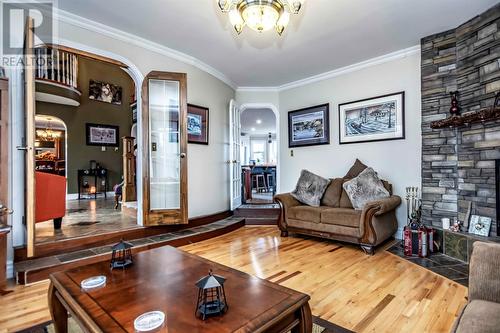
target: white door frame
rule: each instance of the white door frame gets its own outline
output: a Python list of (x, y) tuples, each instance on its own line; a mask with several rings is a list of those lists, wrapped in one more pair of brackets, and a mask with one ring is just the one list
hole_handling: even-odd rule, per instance
[(248, 109), (268, 109), (272, 110), (275, 116), (276, 120), (276, 134), (277, 148), (276, 183), (276, 193), (280, 193), (280, 186), (281, 182), (280, 178), (281, 170), (281, 163), (280, 165), (281, 157), (281, 146), (280, 123), (280, 116), (278, 108), (274, 104), (270, 103), (246, 103), (239, 106), (240, 114)]
[[(241, 206), (243, 200), (242, 195), (242, 190), (243, 182), (241, 168), (241, 146), (240, 142), (241, 126), (240, 111), (238, 103), (233, 99), (231, 99), (229, 105), (229, 158), (227, 162), (229, 169), (229, 186), (230, 210), (234, 210)], [(235, 180), (239, 182), (239, 187), (236, 194), (235, 192)], [(234, 156), (236, 149), (237, 151), (236, 156)], [(238, 149), (234, 146), (237, 145)]]

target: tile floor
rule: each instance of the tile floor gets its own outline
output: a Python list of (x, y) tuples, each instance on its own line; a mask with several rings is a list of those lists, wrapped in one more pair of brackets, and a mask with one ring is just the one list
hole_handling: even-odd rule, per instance
[(138, 228), (137, 222), (136, 218), (124, 213), (120, 209), (114, 210), (114, 199), (110, 198), (106, 199), (102, 198), (94, 199), (70, 200), (66, 202), (67, 210), (62, 222), (62, 228), (59, 230), (54, 230), (53, 221), (40, 222), (36, 224), (36, 243), (46, 243), (66, 239), (91, 235), (108, 233), (114, 231)]
[(401, 242), (398, 242), (386, 251), (388, 251), (418, 265), (428, 269), (438, 274), (461, 284), (467, 287), (469, 282), (468, 279), (469, 268), (468, 264), (445, 255), (441, 253), (437, 253), (431, 254), (428, 258), (412, 257), (405, 256)]

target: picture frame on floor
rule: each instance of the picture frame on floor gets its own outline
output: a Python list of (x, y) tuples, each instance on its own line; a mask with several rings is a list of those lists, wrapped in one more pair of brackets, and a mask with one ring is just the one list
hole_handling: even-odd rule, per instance
[(119, 147), (119, 126), (99, 124), (86, 123), (86, 144), (90, 146), (106, 146)]
[(196, 144), (209, 145), (209, 108), (196, 105), (192, 104), (188, 104), (187, 121), (188, 139), (188, 143)]
[(310, 107), (288, 112), (288, 134), (289, 148), (302, 147), (320, 145), (325, 145), (330, 143), (329, 105), (329, 103)]
[(395, 93), (339, 104), (339, 144), (346, 144), (405, 139), (405, 91)]

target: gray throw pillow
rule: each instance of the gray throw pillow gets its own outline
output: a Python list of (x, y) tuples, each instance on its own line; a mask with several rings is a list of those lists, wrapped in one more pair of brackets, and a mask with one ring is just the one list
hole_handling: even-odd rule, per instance
[(367, 168), (360, 173), (357, 177), (344, 183), (343, 187), (349, 197), (354, 209), (359, 210), (363, 209), (366, 203), (391, 196), (385, 188), (382, 182), (378, 177), (376, 172), (371, 168)]
[(302, 170), (301, 174), (298, 181), (295, 190), (291, 194), (294, 198), (303, 203), (310, 206), (319, 207), (322, 198), (327, 187), (330, 181), (306, 170)]

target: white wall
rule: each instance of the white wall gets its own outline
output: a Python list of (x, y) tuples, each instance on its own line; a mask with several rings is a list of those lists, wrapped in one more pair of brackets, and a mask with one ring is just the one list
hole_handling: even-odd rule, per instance
[[(279, 97), (280, 106), (281, 150), (281, 193), (293, 190), (301, 170), (306, 169), (325, 177), (339, 177), (345, 174), (357, 158), (377, 171), (381, 177), (393, 183), (394, 193), (404, 198), (406, 186), (421, 186), (421, 123), (420, 112), (421, 108), (420, 85), (420, 54), (416, 53), (407, 57), (366, 68), (322, 81), (280, 92)], [(406, 91), (405, 113), (406, 139), (392, 141), (339, 145), (339, 135), (338, 104), (395, 92)], [(287, 139), (288, 135), (287, 112), (297, 109), (330, 102), (330, 145), (294, 148), (294, 157), (290, 156)], [(406, 224), (405, 204), (402, 204), (397, 212), (400, 229)]]

